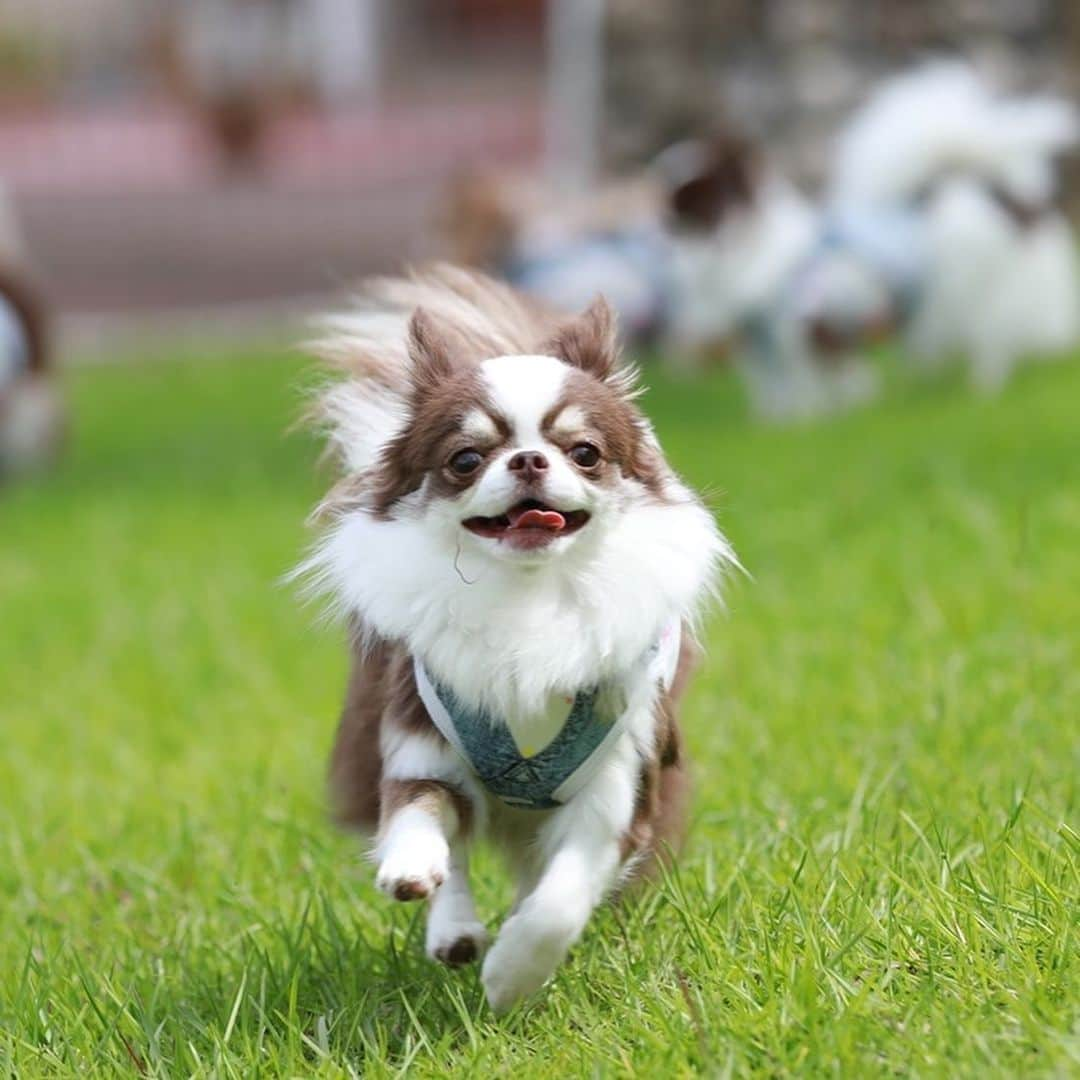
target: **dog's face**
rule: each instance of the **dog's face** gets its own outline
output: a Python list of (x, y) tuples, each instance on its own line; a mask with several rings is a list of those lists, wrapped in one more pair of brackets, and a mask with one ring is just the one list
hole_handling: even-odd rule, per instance
[(414, 317), (410, 330), (412, 392), (407, 423), (384, 452), (377, 480), (376, 508), (384, 517), (410, 520), (430, 532), (451, 551), (467, 548), (480, 556), (527, 565), (544, 564), (585, 543), (602, 546), (604, 537), (638, 501), (658, 492), (662, 462), (650, 429), (615, 373), (617, 360), (610, 312), (600, 303), (559, 333), (536, 354), (476, 358), (469, 355), (450, 329), (437, 327), (422, 311)]

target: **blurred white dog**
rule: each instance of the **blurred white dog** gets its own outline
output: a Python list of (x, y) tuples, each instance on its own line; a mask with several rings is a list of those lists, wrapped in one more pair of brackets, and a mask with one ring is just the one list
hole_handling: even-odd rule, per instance
[(671, 176), (676, 310), (671, 320), (676, 347), (691, 347), (732, 330), (739, 338), (740, 365), (759, 413), (776, 419), (846, 408), (873, 395), (876, 377), (861, 355), (868, 342), (899, 332), (912, 354), (930, 360), (961, 352), (969, 357), (973, 384), (988, 391), (1003, 385), (1020, 356), (1065, 350), (1080, 337), (1077, 270), (1072, 229), (1056, 207), (1056, 158), (1076, 143), (1080, 129), (1074, 109), (1052, 98), (1007, 99), (996, 96), (970, 67), (960, 62), (936, 62), (885, 82), (853, 119), (839, 138), (825, 200), (816, 207), (746, 145), (689, 143), (669, 150), (664, 165)]

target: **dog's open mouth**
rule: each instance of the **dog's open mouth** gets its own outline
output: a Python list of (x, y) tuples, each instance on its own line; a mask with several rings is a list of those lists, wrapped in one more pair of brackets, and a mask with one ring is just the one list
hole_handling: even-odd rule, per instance
[(558, 538), (572, 534), (582, 528), (589, 521), (589, 513), (583, 510), (560, 511), (537, 500), (528, 499), (516, 504), (503, 514), (492, 517), (472, 517), (462, 522), (465, 528), (477, 535), (505, 541), (515, 547), (530, 549), (543, 546)]

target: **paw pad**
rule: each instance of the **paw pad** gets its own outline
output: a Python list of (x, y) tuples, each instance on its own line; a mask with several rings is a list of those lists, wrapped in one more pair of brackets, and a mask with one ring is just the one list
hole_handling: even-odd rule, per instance
[(463, 966), (476, 960), (480, 950), (479, 945), (475, 938), (469, 935), (463, 935), (446, 946), (436, 949), (435, 958), (440, 962), (448, 966), (455, 967)]
[(392, 884), (392, 895), (396, 900), (405, 902), (425, 899), (437, 888), (442, 885), (443, 879), (441, 875), (433, 875), (427, 880), (414, 878), (400, 879)]

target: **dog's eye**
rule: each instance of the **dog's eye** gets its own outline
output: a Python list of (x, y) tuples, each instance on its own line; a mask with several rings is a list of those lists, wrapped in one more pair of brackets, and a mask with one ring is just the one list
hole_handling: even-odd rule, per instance
[(456, 476), (467, 477), (476, 471), (483, 462), (483, 457), (477, 450), (469, 448), (455, 453), (449, 460), (449, 468)]
[(574, 463), (581, 468), (586, 469), (595, 467), (600, 459), (600, 451), (594, 444), (584, 442), (573, 446), (569, 452), (569, 456)]

